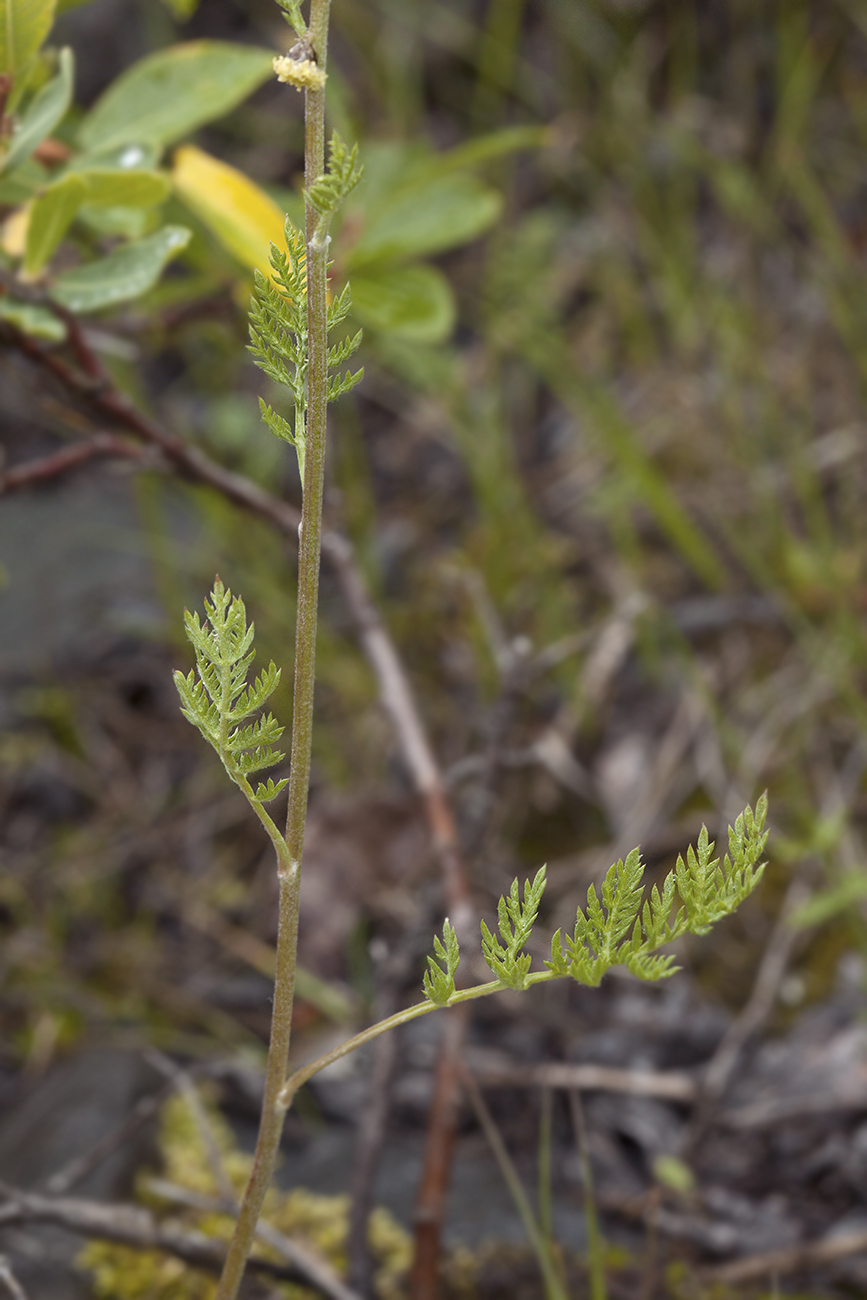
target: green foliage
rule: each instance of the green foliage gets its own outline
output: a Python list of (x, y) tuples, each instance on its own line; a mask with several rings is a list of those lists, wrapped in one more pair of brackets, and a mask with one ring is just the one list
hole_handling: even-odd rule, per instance
[(502, 196), (487, 184), (465, 173), (443, 175), (436, 156), (425, 168), (407, 166), (385, 193), (370, 203), (364, 234), (352, 250), (349, 260), (350, 270), (369, 270), (372, 266), (436, 254), (472, 241), (490, 228), (500, 216), (503, 204)]
[(9, 322), (24, 333), (53, 342), (62, 342), (66, 336), (66, 327), (54, 312), (37, 304), (24, 303), (5, 296), (0, 298), (0, 318)]
[(38, 273), (54, 252), (83, 202), (87, 191), (86, 183), (77, 175), (70, 173), (47, 188), (33, 203), (28, 228), (24, 267), (27, 274), (32, 276)]
[(66, 114), (71, 104), (74, 78), (74, 58), (71, 50), (67, 48), (60, 51), (58, 73), (39, 90), (16, 124), (12, 136), (6, 144), (5, 152), (0, 152), (0, 172), (9, 171), (25, 162), (42, 141), (49, 135)]
[(353, 312), (368, 328), (413, 344), (431, 344), (440, 342), (449, 335), (454, 327), (456, 312), (454, 297), (447, 280), (436, 268), (425, 265), (377, 268), (376, 273), (353, 274)]
[(245, 606), (240, 597), (234, 597), (217, 577), (210, 599), (204, 602), (209, 621), (203, 625), (197, 613), (185, 613), (186, 633), (196, 653), (196, 669), (185, 676), (180, 670), (173, 673), (185, 717), (196, 726), (218, 754), (228, 774), (250, 800), (262, 804), (274, 799), (286, 785), (286, 781), (259, 783), (254, 793), (248, 781), (249, 776), (282, 762), (286, 755), (273, 747), (284, 730), (270, 713), (254, 722), (242, 725), (262, 708), (279, 684), (280, 670), (272, 663), (249, 685), (246, 677), (255, 657), (253, 624), (247, 625)]
[(508, 899), (501, 896), (498, 907), (498, 923), (502, 943), (490, 931), (483, 920), (481, 926), (483, 955), (488, 966), (504, 986), (515, 989), (525, 989), (532, 958), (522, 951), (528, 940), (536, 920), (546, 881), (546, 868), (542, 866), (532, 882), (525, 880), (523, 904), (520, 899), (517, 878), (513, 883)]
[[(255, 287), (250, 306), (250, 350), (260, 368), (274, 381), (289, 389), (294, 403), (294, 427), (260, 397), (260, 410), (263, 420), (274, 435), (292, 444), (296, 450), (302, 483), (305, 471), (308, 353), (306, 254), (304, 236), (287, 217), (284, 230), (286, 253), (272, 245), (271, 253), (272, 277), (266, 277), (258, 271), (254, 272)], [(350, 308), (349, 285), (327, 304), (327, 331), (329, 335), (345, 320)], [(361, 331), (328, 347), (327, 368), (339, 365), (355, 352), (361, 343)], [(354, 387), (364, 375), (362, 369), (328, 377), (327, 401), (331, 402)]]
[(441, 343), (453, 330), (456, 312), (452, 288), (439, 270), (414, 260), (445, 251), (476, 239), (490, 229), (502, 212), (502, 196), (494, 188), (467, 172), (471, 167), (515, 150), (537, 146), (543, 138), (538, 130), (519, 129), (502, 131), (441, 155), (414, 144), (376, 142), (365, 147), (366, 179), (350, 202), (350, 209), (362, 232), (356, 243), (349, 247), (344, 261), (353, 283), (353, 312), (363, 324), (380, 333), (418, 343)]
[(24, 266), (28, 275), (35, 276), (51, 258), (74, 218), (85, 204), (105, 208), (148, 208), (161, 203), (168, 195), (170, 187), (167, 177), (158, 172), (143, 170), (127, 171), (122, 169), (101, 167), (70, 171), (42, 191), (33, 202), (28, 225)]
[(186, 246), (190, 238), (190, 231), (185, 227), (169, 225), (146, 238), (116, 248), (105, 257), (85, 264), (56, 278), (52, 291), (53, 297), (70, 311), (84, 314), (139, 297), (155, 285), (165, 265)]
[(301, 13), (300, 0), (275, 0), (281, 9), (286, 20), (301, 39), (307, 34), (308, 27)]
[(329, 146), (329, 155), (326, 173), (316, 179), (305, 192), (306, 199), (320, 214), (327, 217), (335, 212), (361, 180), (363, 168), (357, 161), (358, 147), (355, 143), (350, 150), (336, 130), (332, 134)]
[(203, 125), (228, 113), (271, 76), (272, 51), (237, 44), (204, 40), (177, 44), (140, 60), (113, 82), (84, 119), (79, 131), (79, 143), (86, 152), (100, 152), (126, 144), (156, 143), (161, 146), (172, 144)]
[[(90, 204), (100, 208), (149, 208), (165, 199), (169, 191), (169, 182), (158, 172), (124, 172), (119, 168), (88, 168), (67, 173), (37, 195), (30, 211), (25, 256), (25, 270), (30, 277), (38, 274), (55, 250), (84, 204)], [(137, 265), (143, 266), (142, 244), (138, 243)], [(140, 282), (135, 273), (130, 273), (129, 286), (138, 286)], [(157, 260), (157, 277), (164, 265)], [(108, 303), (119, 300), (112, 295)], [(145, 248), (160, 248), (158, 244)], [(134, 297), (141, 291), (136, 287)]]
[(17, 97), (23, 89), (37, 54), (51, 27), (54, 18), (55, 0), (0, 0), (0, 73), (12, 78), (12, 95), (9, 106), (13, 107)]
[[(551, 959), (544, 963), (550, 974), (530, 974), (531, 956), (524, 951), (537, 917), (546, 882), (544, 866), (524, 887), (523, 902), (515, 879), (508, 897), (501, 897), (498, 907), (499, 938), (481, 922), (483, 956), (501, 988), (524, 989), (541, 980), (567, 977), (595, 987), (610, 968), (619, 964), (641, 979), (656, 980), (675, 974), (674, 956), (657, 951), (686, 933), (705, 935), (714, 923), (733, 912), (754, 890), (763, 876), (764, 864), (758, 863), (766, 843), (767, 795), (760, 796), (754, 813), (749, 805), (729, 829), (729, 848), (722, 865), (713, 856), (714, 847), (704, 827), (697, 843), (666, 877), (661, 890), (655, 885), (645, 901), (642, 883), (644, 868), (637, 848), (610, 868), (601, 887), (601, 900), (594, 885), (589, 886), (586, 911), (578, 909), (573, 934), (563, 937), (559, 928), (552, 938)], [(459, 958), (457, 940), (447, 921), (444, 930), (445, 945), (436, 937), (433, 944), (440, 964), (430, 956), (422, 985), (426, 999), (441, 1007), (457, 996), (453, 978)], [(678, 894), (680, 903), (671, 919)]]
[(425, 996), (438, 1006), (446, 1006), (456, 990), (454, 977), (460, 961), (459, 943), (455, 932), (447, 917), (443, 929), (443, 941), (438, 936), (434, 936), (434, 948), (437, 960), (433, 957), (428, 957), (429, 970), (424, 972), (423, 985)]
[(286, 253), (272, 245), (271, 256), (273, 277), (265, 277), (259, 270), (254, 271), (255, 288), (250, 307), (250, 349), (260, 369), (273, 380), (289, 389), (294, 400), (295, 412), (294, 428), (260, 398), (260, 409), (263, 420), (274, 435), (292, 444), (296, 450), (302, 482), (304, 478), (306, 437), (306, 393), (308, 362), (307, 284), (306, 279), (306, 249), (303, 235), (287, 218), (285, 226)]
[(729, 850), (720, 869), (719, 859), (712, 859), (714, 843), (708, 841), (706, 829), (702, 831), (695, 854), (690, 846), (686, 863), (679, 856), (676, 867), (678, 892), (685, 905), (686, 913), (682, 928), (696, 934), (706, 934), (716, 921), (729, 914), (752, 892), (761, 877), (762, 868), (756, 866), (767, 839), (767, 833), (763, 831), (767, 808), (767, 798), (764, 794), (757, 803), (755, 815), (748, 806), (729, 830)]
[[(686, 865), (680, 856), (674, 871), (667, 876), (661, 892), (655, 885), (642, 910), (642, 880), (644, 869), (637, 849), (610, 868), (602, 887), (601, 904), (593, 884), (589, 888), (586, 914), (579, 908), (573, 935), (562, 943), (559, 929), (553, 938), (551, 961), (544, 964), (557, 976), (569, 975), (581, 983), (597, 985), (607, 970), (621, 964), (639, 978), (655, 980), (673, 975), (677, 969), (672, 956), (656, 954), (659, 948), (686, 933), (706, 934), (714, 923), (734, 911), (759, 883), (764, 867), (758, 863), (768, 836), (763, 830), (767, 809), (767, 798), (764, 794), (757, 803), (755, 815), (748, 806), (729, 831), (730, 856), (726, 855), (722, 870), (712, 856), (714, 845), (703, 828), (696, 851), (689, 847)], [(671, 922), (670, 917), (675, 898), (675, 883), (682, 905)]]

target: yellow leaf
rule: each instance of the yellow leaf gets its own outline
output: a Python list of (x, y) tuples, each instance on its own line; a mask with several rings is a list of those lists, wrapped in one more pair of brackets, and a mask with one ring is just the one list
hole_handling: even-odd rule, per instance
[(173, 162), (173, 179), (179, 196), (231, 254), (244, 266), (269, 273), (271, 242), (283, 247), (284, 216), (271, 198), (244, 174), (192, 145), (185, 145), (176, 151)]
[(13, 212), (0, 226), (0, 247), (9, 257), (16, 258), (23, 257), (25, 250), (32, 206), (31, 202)]

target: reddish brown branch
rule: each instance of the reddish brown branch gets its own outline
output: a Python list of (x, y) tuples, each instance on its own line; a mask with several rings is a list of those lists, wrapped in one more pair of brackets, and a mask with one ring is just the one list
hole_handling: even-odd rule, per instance
[(440, 1044), (432, 1103), (429, 1111), (424, 1166), (415, 1208), (415, 1250), (410, 1282), (411, 1300), (434, 1300), (437, 1294), (442, 1231), (453, 1156), (460, 1092), (461, 1060), (468, 1022), (467, 1006), (458, 1006), (446, 1012), (444, 1033)]
[(97, 434), (93, 438), (77, 443), (46, 456), (26, 462), (0, 474), (0, 494), (22, 488), (40, 485), (60, 477), (70, 471), (95, 459), (103, 457), (124, 457), (141, 461), (143, 453), (141, 449), (118, 437), (108, 434)]

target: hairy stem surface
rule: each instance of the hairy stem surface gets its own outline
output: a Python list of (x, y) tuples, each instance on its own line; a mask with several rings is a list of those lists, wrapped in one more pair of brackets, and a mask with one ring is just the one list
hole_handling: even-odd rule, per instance
[[(279, 1100), (286, 1076), (294, 994), (301, 864), (310, 775), (326, 426), (327, 360), (326, 313), (327, 239), (317, 233), (318, 213), (308, 204), (306, 214), (309, 368), (308, 372), (307, 441), (302, 517), (299, 534), (298, 590), (291, 758), (286, 835), (287, 856), (278, 853), (279, 917), (272, 1023), (260, 1126), (252, 1173), (241, 1204), (238, 1218), (215, 1300), (235, 1300), (253, 1243), (257, 1224), (272, 1177), (286, 1111)], [(324, 171), (324, 89), (305, 91), (305, 183), (311, 185)], [(309, 35), (320, 69), (325, 70), (330, 0), (311, 0)]]

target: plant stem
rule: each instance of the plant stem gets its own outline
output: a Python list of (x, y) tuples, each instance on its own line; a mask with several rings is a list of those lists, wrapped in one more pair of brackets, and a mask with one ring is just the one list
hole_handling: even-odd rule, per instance
[[(256, 1227), (273, 1174), (286, 1111), (279, 1101), (286, 1077), (294, 995), (301, 864), (310, 775), (324, 475), (327, 388), (326, 282), (327, 240), (317, 233), (318, 213), (308, 204), (306, 209), (308, 340), (308, 372), (306, 454), (302, 515), (299, 533), (298, 591), (291, 756), (286, 835), (286, 855), (278, 851), (279, 915), (272, 1022), (260, 1126), (252, 1172), (242, 1202), (215, 1300), (235, 1300), (254, 1240)], [(325, 89), (305, 90), (305, 182), (308, 187), (324, 172)], [(311, 0), (309, 35), (320, 68), (325, 71), (330, 0)]]
[(578, 1148), (583, 1188), (590, 1290), (591, 1300), (607, 1300), (607, 1291), (605, 1275), (605, 1249), (599, 1225), (583, 1109), (579, 1092), (571, 1088), (569, 1095), (573, 1121)]
[[(280, 1095), (280, 1104), (286, 1108), (290, 1107), (297, 1090), (323, 1069), (384, 1033), (431, 1012), (455, 1006), (502, 991), (507, 987), (499, 979), (465, 989), (458, 990), (452, 995), (447, 1004), (439, 1005), (428, 1000), (414, 1004), (371, 1026), (355, 1035), (289, 1077)], [(527, 980), (527, 987), (561, 977), (549, 971), (530, 974)]]
[(545, 1238), (544, 1231), (537, 1222), (519, 1176), (473, 1076), (466, 1069), (462, 1075), (462, 1081), (471, 1101), (478, 1120), (488, 1141), (522, 1222), (537, 1260), (543, 1279), (546, 1300), (569, 1300), (564, 1286), (557, 1274), (550, 1248), (550, 1241)]

